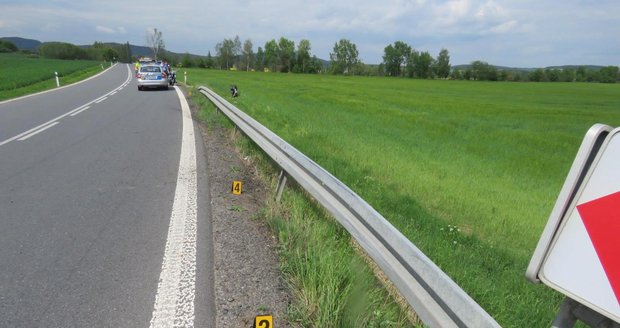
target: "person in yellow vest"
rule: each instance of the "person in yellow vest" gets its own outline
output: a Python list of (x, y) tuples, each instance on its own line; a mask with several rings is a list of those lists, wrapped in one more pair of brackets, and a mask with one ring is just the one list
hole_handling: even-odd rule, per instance
[(137, 74), (139, 71), (141, 64), (140, 66), (140, 61), (138, 60), (135, 65), (135, 73)]

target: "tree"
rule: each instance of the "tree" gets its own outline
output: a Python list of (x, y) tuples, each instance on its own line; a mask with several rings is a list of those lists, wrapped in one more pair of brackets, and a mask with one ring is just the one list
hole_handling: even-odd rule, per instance
[(130, 63), (132, 60), (132, 54), (131, 47), (127, 41), (126, 44), (121, 45), (118, 49), (118, 58), (117, 56), (118, 61), (126, 63)]
[(214, 60), (209, 50), (208, 53), (205, 63), (205, 67), (210, 69), (214, 67)]
[(242, 45), (239, 36), (235, 36), (232, 46), (232, 51), (235, 63), (234, 65), (238, 68), (240, 65), (240, 59), (242, 52)]
[(249, 39), (248, 39), (244, 42), (243, 47), (244, 61), (246, 65), (246, 71), (249, 71), (252, 64), (254, 54), (253, 53), (253, 45), (251, 40)]
[(258, 47), (255, 59), (255, 68), (256, 70), (263, 71), (265, 66), (265, 54), (262, 48), (263, 47)]
[(298, 44), (297, 55), (297, 63), (298, 71), (302, 73), (308, 72), (311, 57), (310, 56), (310, 52), (311, 48), (310, 41), (303, 38)]
[(561, 72), (561, 74), (560, 81), (565, 82), (574, 82), (576, 77), (576, 70), (572, 69), (563, 69)]
[(416, 72), (416, 64), (419, 59), (420, 54), (416, 51), (417, 50), (412, 49), (406, 60), (406, 72), (408, 76), (408, 77), (412, 78), (413, 77), (417, 77)]
[(119, 57), (119, 53), (114, 49), (110, 48), (106, 48), (103, 52), (103, 60), (105, 61), (109, 61), (111, 62), (117, 60)]
[(560, 81), (560, 70), (547, 68), (545, 71), (545, 74), (547, 81), (552, 82), (556, 82)]
[(579, 66), (576, 72), (576, 80), (579, 82), (585, 82), (586, 80), (586, 70), (584, 66)]
[(528, 76), (529, 80), (535, 82), (542, 82), (546, 80), (545, 73), (545, 71), (541, 68), (539, 68), (529, 73)]
[(289, 40), (283, 37), (281, 37), (278, 43), (279, 54), (280, 68), (280, 72), (287, 72), (291, 71), (293, 61), (295, 54), (295, 45), (294, 41)]
[(181, 63), (182, 67), (189, 68), (193, 67), (194, 65), (193, 61), (192, 61), (190, 56), (189, 53), (186, 52), (183, 57)]
[(599, 73), (600, 79), (599, 81), (603, 83), (616, 83), (618, 79), (619, 67), (615, 66), (606, 66), (608, 67), (601, 68)]
[(404, 71), (403, 67), (412, 50), (410, 46), (405, 43), (401, 41), (395, 41), (394, 46), (388, 45), (384, 50), (383, 62), (385, 65), (385, 69), (388, 75), (393, 76), (401, 76)]
[(278, 60), (279, 49), (278, 44), (275, 40), (276, 39), (271, 39), (273, 40), (269, 41), (265, 44), (265, 48), (264, 53), (265, 53), (264, 60), (264, 65), (269, 68), (273, 71), (276, 71), (276, 67)]
[(497, 81), (497, 69), (485, 62), (481, 61), (472, 62), (468, 71), (470, 74), (469, 76), (475, 80)]
[(225, 39), (216, 45), (216, 54), (219, 60), (220, 66), (220, 70), (223, 66), (227, 70), (233, 65), (233, 61), (235, 56), (234, 49), (234, 41), (229, 39)]
[(320, 59), (317, 58), (316, 55), (313, 55), (308, 66), (307, 71), (309, 73), (319, 73), (323, 72), (324, 68), (324, 62)]
[(427, 51), (420, 53), (416, 60), (414, 64), (415, 70), (415, 75), (420, 78), (428, 78), (432, 77), (432, 73), (431, 66), (433, 62), (433, 58)]
[(56, 59), (66, 59), (70, 60), (79, 59), (95, 59), (89, 55), (88, 51), (72, 44), (60, 42), (47, 42), (40, 45), (38, 49), (39, 53), (42, 57)]
[(355, 73), (356, 66), (360, 64), (360, 60), (358, 58), (359, 53), (355, 44), (346, 39), (342, 39), (335, 44), (333, 49), (333, 53), (330, 53), (330, 69), (333, 74), (351, 74)]
[(450, 64), (450, 58), (448, 52), (448, 50), (442, 48), (433, 66), (434, 72), (437, 77), (442, 78), (446, 78), (449, 76), (451, 67)]
[(147, 32), (146, 38), (147, 46), (152, 50), (154, 58), (156, 61), (158, 59), (158, 55), (161, 51), (165, 49), (165, 45), (162, 36), (162, 32), (160, 31), (156, 28), (154, 28), (154, 29)]
[(0, 53), (4, 53), (17, 52), (18, 50), (17, 46), (12, 42), (8, 40), (0, 40)]
[(196, 66), (200, 68), (206, 68), (206, 62), (204, 58), (200, 57), (198, 58), (197, 58), (196, 62)]

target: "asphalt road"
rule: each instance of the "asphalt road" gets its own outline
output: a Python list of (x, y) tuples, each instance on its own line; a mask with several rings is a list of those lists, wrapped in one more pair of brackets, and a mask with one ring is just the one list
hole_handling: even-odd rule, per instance
[[(137, 327), (183, 325), (211, 327), (213, 323), (213, 287), (212, 243), (207, 186), (203, 144), (199, 135), (187, 132), (193, 121), (184, 118), (180, 100), (175, 89), (138, 92), (130, 67), (119, 63), (97, 77), (76, 85), (46, 93), (0, 104), (0, 327)], [(181, 251), (183, 258), (174, 258)]]

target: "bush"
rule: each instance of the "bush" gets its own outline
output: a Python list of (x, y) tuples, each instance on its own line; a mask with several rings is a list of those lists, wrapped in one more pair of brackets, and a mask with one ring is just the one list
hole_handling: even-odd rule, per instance
[(13, 43), (11, 41), (5, 40), (0, 40), (0, 53), (6, 53), (17, 52), (18, 50), (17, 46)]
[(48, 42), (42, 44), (39, 48), (39, 54), (43, 57), (53, 59), (63, 59), (67, 60), (80, 59), (89, 60), (87, 59), (92, 59), (87, 50), (79, 47), (72, 44), (59, 42)]

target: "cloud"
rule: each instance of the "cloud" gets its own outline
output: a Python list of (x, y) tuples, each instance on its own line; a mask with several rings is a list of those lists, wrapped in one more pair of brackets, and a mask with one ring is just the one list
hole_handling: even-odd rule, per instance
[[(1, 33), (38, 39), (42, 41), (61, 40), (77, 44), (89, 44), (94, 41), (127, 42), (143, 46), (147, 27), (156, 27), (161, 30), (168, 49), (177, 52), (188, 52), (204, 55), (209, 51), (214, 52), (215, 44), (226, 38), (252, 39), (255, 49), (270, 40), (285, 37), (297, 42), (303, 38), (311, 41), (313, 54), (321, 58), (328, 58), (335, 42), (342, 38), (347, 38), (356, 44), (362, 59), (368, 63), (381, 63), (384, 47), (396, 41), (404, 41), (419, 50), (436, 54), (442, 48), (448, 49), (455, 65), (479, 59), (508, 66), (535, 66), (539, 63), (551, 63), (560, 58), (566, 63), (575, 62), (614, 65), (619, 65), (617, 36), (620, 32), (620, 0), (565, 0), (561, 4), (548, 0), (338, 0), (265, 0), (260, 2), (243, 0), (230, 0), (226, 2), (210, 2), (208, 6), (198, 0), (176, 0), (173, 4), (160, 0), (150, 0), (146, 15), (144, 1), (109, 0), (104, 2), (60, 0), (47, 1), (35, 0), (13, 0), (9, 3), (3, 3), (0, 18)], [(519, 49), (548, 49), (536, 55), (530, 50), (519, 53)], [(576, 49), (589, 48), (588, 52)]]
[(114, 29), (107, 27), (99, 25), (95, 27), (98, 32), (100, 32), (108, 34), (114, 34), (117, 32)]
[(126, 34), (127, 32), (126, 28), (124, 27), (122, 27), (112, 28), (100, 25), (99, 25), (95, 27), (96, 31), (101, 32), (107, 34)]

